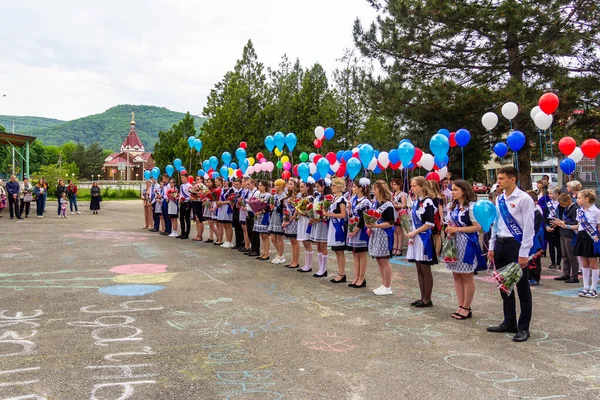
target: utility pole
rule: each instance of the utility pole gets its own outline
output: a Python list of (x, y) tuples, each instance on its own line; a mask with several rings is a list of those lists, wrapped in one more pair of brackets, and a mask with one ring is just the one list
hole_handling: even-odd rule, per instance
[[(12, 173), (14, 176), (15, 172), (15, 151), (14, 146), (11, 146), (12, 150)], [(12, 133), (14, 136), (15, 132), (15, 124), (13, 120), (12, 125)]]

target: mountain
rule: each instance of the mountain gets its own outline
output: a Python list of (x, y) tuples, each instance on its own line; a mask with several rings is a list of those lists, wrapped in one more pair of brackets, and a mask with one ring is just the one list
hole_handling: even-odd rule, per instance
[[(64, 121), (35, 117), (26, 117), (0, 116), (0, 124), (5, 126), (7, 131), (12, 131), (12, 121), (15, 121), (15, 132), (35, 136), (45, 145), (61, 145), (70, 141), (83, 144), (87, 146), (95, 142), (99, 143), (103, 149), (115, 151), (119, 150), (122, 143), (129, 132), (131, 117), (131, 112), (134, 112), (138, 136), (144, 145), (147, 151), (153, 151), (154, 145), (158, 139), (158, 132), (167, 130), (184, 118), (185, 113), (175, 112), (162, 107), (139, 105), (119, 105), (109, 109), (101, 114), (92, 115), (70, 121)], [(205, 118), (195, 116), (195, 125), (198, 130), (205, 121)]]

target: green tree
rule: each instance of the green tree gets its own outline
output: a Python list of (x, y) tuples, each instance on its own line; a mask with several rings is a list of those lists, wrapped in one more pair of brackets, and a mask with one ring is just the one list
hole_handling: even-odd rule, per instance
[[(597, 2), (585, 0), (555, 0), (540, 2), (508, 0), (500, 2), (481, 0), (451, 2), (439, 0), (367, 0), (379, 13), (377, 20), (366, 30), (357, 19), (354, 28), (355, 42), (364, 55), (379, 61), (387, 76), (371, 85), (373, 89), (386, 94), (387, 105), (380, 101), (384, 115), (399, 121), (401, 127), (411, 126), (410, 137), (430, 136), (441, 127), (468, 127), (474, 136), (472, 148), (489, 149), (489, 139), (480, 124), (473, 122), (490, 110), (498, 110), (505, 101), (516, 101), (522, 109), (513, 126), (524, 132), (528, 138), (525, 148), (519, 152), (520, 179), (523, 186), (528, 188), (530, 181), (530, 143), (536, 143), (535, 129), (528, 115), (541, 93), (547, 90), (555, 91), (561, 99), (561, 106), (555, 117), (560, 122), (570, 118), (572, 110), (579, 104), (597, 98), (600, 66), (598, 47), (600, 12)], [(474, 117), (461, 121), (457, 116), (468, 114)], [(503, 124), (496, 131), (508, 131)], [(474, 166), (480, 170), (482, 159)], [(469, 153), (468, 159), (481, 151)]]
[[(189, 168), (191, 160), (192, 168), (196, 168), (200, 162), (200, 158), (195, 150), (190, 151), (187, 140), (191, 136), (196, 136), (196, 130), (194, 124), (194, 118), (188, 112), (180, 122), (168, 130), (159, 132), (159, 141), (155, 144), (154, 155), (155, 164), (163, 171), (166, 166), (173, 163), (173, 159), (180, 158), (184, 167)], [(193, 170), (188, 172), (193, 174)]]

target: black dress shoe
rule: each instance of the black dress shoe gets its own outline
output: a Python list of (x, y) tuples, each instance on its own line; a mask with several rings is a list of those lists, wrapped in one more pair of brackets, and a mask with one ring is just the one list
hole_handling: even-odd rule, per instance
[(150, 232), (158, 232), (158, 229), (151, 229)]
[(415, 307), (420, 308), (432, 307), (433, 305), (432, 301), (426, 302), (428, 303), (424, 303), (420, 301), (418, 302), (420, 303), (415, 304)]
[(254, 257), (259, 256), (259, 253), (257, 252), (251, 252), (247, 254), (246, 255), (250, 257)]
[(178, 239), (180, 239), (184, 236), (182, 235), (177, 235), (176, 238)]
[(362, 288), (366, 287), (366, 280), (367, 279), (363, 280), (362, 284), (358, 285), (355, 284), (353, 287), (356, 288)]
[(311, 268), (307, 270), (300, 269), (296, 271), (302, 273), (307, 273), (312, 272), (312, 268)]
[(527, 340), (530, 336), (530, 332), (526, 330), (519, 330), (513, 338), (512, 340), (515, 342), (522, 342), (527, 341)]
[(566, 281), (570, 279), (568, 276), (558, 276), (560, 277), (555, 277), (554, 280), (561, 281)]
[(247, 253), (251, 252), (251, 249), (244, 248), (243, 246), (239, 248), (238, 251), (243, 253)]
[(179, 238), (185, 240), (189, 239), (189, 236), (185, 235), (183, 236), (182, 236)]
[(347, 285), (349, 286), (347, 287), (356, 288), (356, 284), (352, 283), (351, 283)]
[(342, 275), (342, 278), (340, 280), (336, 280), (336, 278), (331, 279), (330, 282), (333, 283), (345, 283), (346, 281), (346, 275)]
[(242, 247), (241, 246), (237, 246), (237, 245), (233, 247), (230, 247), (230, 249), (234, 250), (238, 250)]
[(213, 243), (213, 240), (212, 239), (208, 239), (203, 242), (205, 243)]
[(423, 302), (419, 299), (420, 300), (417, 300), (413, 302), (409, 305), (414, 306), (415, 306), (420, 303), (421, 303)]
[(313, 274), (313, 278), (314, 277), (318, 278), (327, 277), (327, 271), (323, 272), (325, 273), (319, 275), (318, 273)]
[(488, 332), (497, 333), (517, 333), (518, 331), (519, 330), (515, 327), (510, 327), (506, 325), (501, 324), (497, 326), (488, 327), (487, 330)]
[(579, 283), (579, 279), (571, 278), (566, 280), (565, 279), (564, 283)]

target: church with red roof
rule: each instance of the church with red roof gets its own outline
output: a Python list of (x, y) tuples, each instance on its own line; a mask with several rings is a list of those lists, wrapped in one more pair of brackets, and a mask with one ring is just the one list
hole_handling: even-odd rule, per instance
[(111, 154), (106, 158), (103, 166), (104, 174), (104, 180), (119, 180), (128, 181), (143, 180), (143, 174), (144, 170), (150, 170), (155, 166), (154, 161), (153, 154), (149, 152), (145, 152), (144, 146), (141, 142), (137, 134), (135, 116), (132, 111), (132, 116), (129, 133), (122, 144), (119, 152)]

